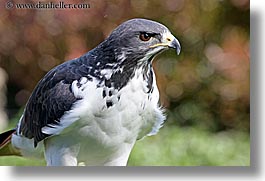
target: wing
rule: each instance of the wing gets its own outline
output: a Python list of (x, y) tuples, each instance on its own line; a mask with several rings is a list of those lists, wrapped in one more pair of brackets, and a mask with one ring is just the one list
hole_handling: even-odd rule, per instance
[(81, 98), (75, 97), (71, 89), (72, 82), (76, 80), (79, 81), (82, 77), (86, 77), (92, 79), (89, 76), (89, 71), (92, 67), (84, 63), (81, 58), (74, 60), (69, 61), (56, 67), (47, 73), (38, 84), (34, 90), (25, 108), (24, 113), (21, 119), (18, 132), (24, 136), (31, 139), (34, 138), (35, 147), (38, 142), (51, 135), (42, 132), (42, 128), (53, 125), (60, 125), (60, 119), (64, 114), (67, 111), (71, 110), (72, 105)]

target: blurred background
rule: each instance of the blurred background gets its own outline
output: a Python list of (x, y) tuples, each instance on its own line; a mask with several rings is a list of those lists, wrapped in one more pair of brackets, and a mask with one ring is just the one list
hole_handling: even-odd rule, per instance
[[(91, 8), (81, 9), (26, 9), (6, 8), (7, 0), (2, 0), (0, 6), (0, 130), (2, 131), (15, 126), (28, 99), (37, 82), (53, 67), (65, 61), (78, 57), (96, 46), (108, 36), (113, 29), (121, 23), (129, 19), (138, 17), (151, 19), (165, 24), (179, 40), (182, 46), (182, 53), (177, 57), (174, 51), (167, 51), (156, 57), (153, 63), (156, 72), (157, 82), (160, 92), (162, 105), (167, 109), (167, 120), (158, 135), (146, 138), (137, 143), (129, 160), (129, 165), (172, 165), (181, 166), (214, 165), (222, 166), (229, 165), (250, 166), (250, 160), (250, 108), (249, 91), (250, 79), (249, 75), (250, 67), (249, 41), (250, 37), (250, 10), (249, 0), (152, 0), (148, 1), (136, 0), (64, 0), (65, 3), (80, 4), (89, 4)], [(0, 157), (0, 165), (44, 165), (44, 161), (13, 157)], [(47, 1), (12, 0), (13, 4), (18, 3), (58, 2), (63, 0)]]

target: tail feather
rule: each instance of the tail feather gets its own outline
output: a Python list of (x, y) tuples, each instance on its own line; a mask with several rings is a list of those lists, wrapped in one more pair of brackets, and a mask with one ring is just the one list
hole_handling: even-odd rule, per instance
[(14, 129), (12, 130), (10, 130), (5, 132), (1, 134), (0, 135), (0, 156), (9, 156), (14, 155), (21, 156), (20, 151), (13, 147), (11, 143), (12, 134), (16, 132), (16, 130)]

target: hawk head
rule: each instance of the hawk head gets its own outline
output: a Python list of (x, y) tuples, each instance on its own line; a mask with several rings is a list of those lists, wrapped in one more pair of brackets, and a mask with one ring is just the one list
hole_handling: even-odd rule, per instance
[(150, 63), (154, 56), (166, 49), (171, 48), (175, 49), (178, 55), (180, 53), (181, 47), (179, 42), (171, 33), (167, 27), (157, 22), (145, 19), (132, 19), (123, 23), (114, 30), (110, 35), (99, 47), (103, 48), (104, 53), (109, 52), (114, 52), (115, 56), (115, 63), (120, 65), (125, 63), (135, 65), (144, 64), (148, 61)]

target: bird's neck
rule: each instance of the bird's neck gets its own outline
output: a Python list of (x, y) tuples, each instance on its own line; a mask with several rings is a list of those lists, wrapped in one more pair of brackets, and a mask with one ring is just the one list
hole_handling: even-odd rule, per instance
[(153, 82), (153, 71), (151, 62), (147, 60), (141, 59), (134, 55), (129, 55), (125, 53), (127, 51), (118, 50), (106, 45), (103, 44), (92, 50), (83, 58), (84, 63), (94, 68), (88, 74), (93, 74), (103, 85), (109, 87), (113, 87), (119, 90), (125, 86), (126, 86), (129, 81), (136, 75), (136, 72), (140, 72), (140, 76), (142, 76), (144, 81), (146, 81), (149, 89), (151, 89), (151, 85)]

